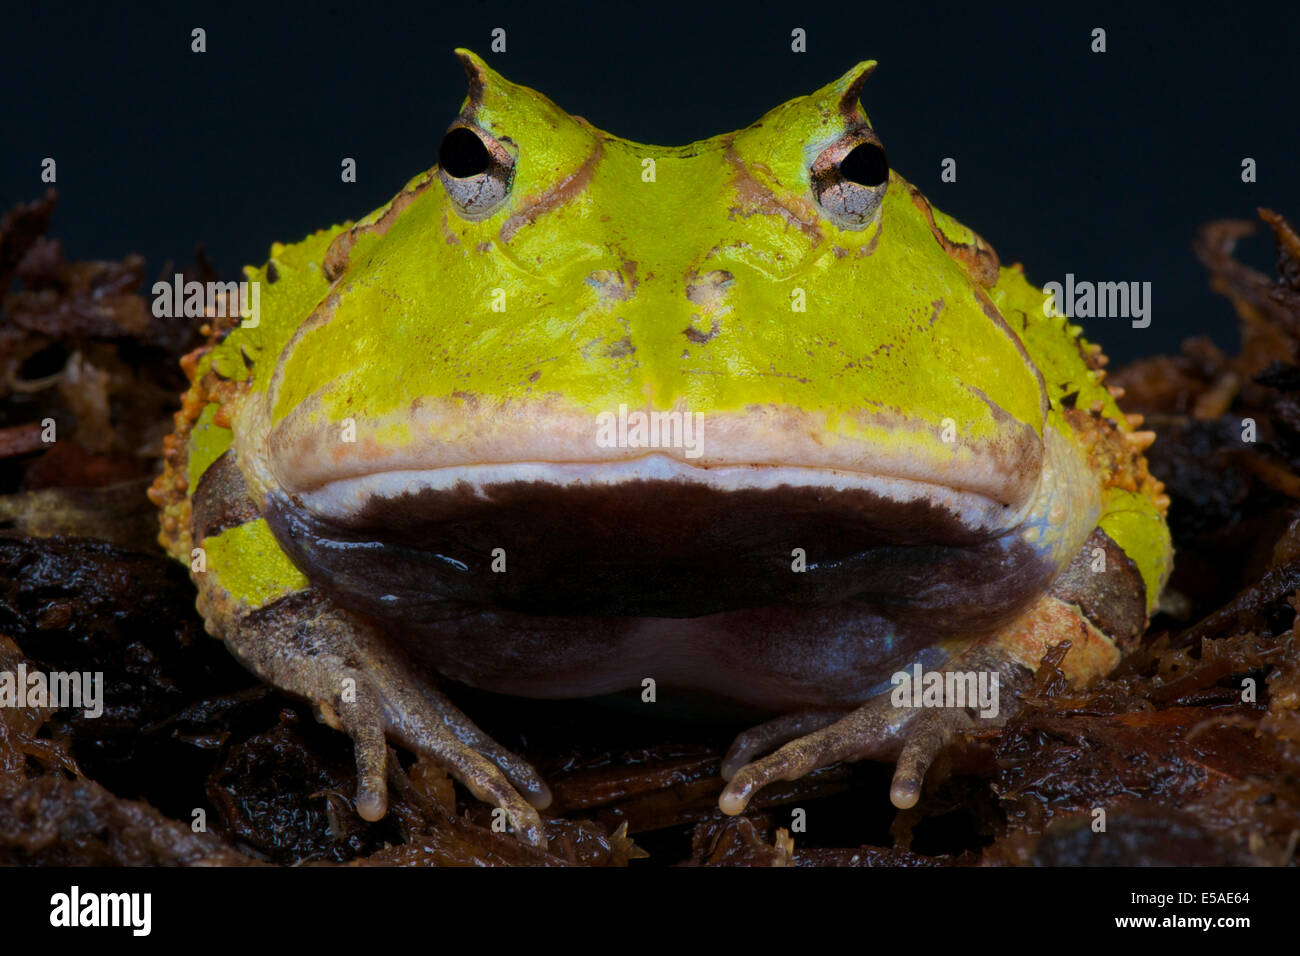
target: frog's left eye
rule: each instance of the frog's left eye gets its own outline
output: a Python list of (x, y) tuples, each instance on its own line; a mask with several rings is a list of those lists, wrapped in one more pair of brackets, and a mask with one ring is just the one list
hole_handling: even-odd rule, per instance
[(444, 136), (439, 152), (439, 174), (447, 194), (460, 215), (468, 220), (479, 220), (491, 215), (500, 205), (510, 190), (514, 169), (514, 159), (500, 142), (484, 130), (471, 125), (454, 125)]
[(821, 152), (810, 168), (811, 185), (818, 203), (830, 218), (843, 228), (853, 229), (862, 227), (873, 221), (883, 199), (888, 184), (889, 168), (883, 147), (871, 129), (863, 128), (851, 131)]

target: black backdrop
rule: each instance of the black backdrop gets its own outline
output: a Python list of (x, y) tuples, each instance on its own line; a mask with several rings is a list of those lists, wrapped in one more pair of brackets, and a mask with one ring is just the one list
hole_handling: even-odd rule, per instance
[[(1117, 360), (1172, 349), (1186, 334), (1206, 332), (1227, 345), (1235, 342), (1235, 318), (1210, 292), (1188, 246), (1198, 224), (1213, 217), (1252, 217), (1256, 205), (1271, 206), (1300, 222), (1300, 134), (1295, 97), (1300, 85), (1300, 4), (1277, 4), (1015, 6), (1002, 3), (925, 4), (647, 3), (382, 3), (95, 5), (30, 4), (0, 14), (0, 72), (5, 92), (0, 153), (0, 207), (41, 194), (40, 162), (55, 157), (61, 201), (53, 229), (74, 257), (114, 257), (140, 251), (156, 273), (169, 258), (188, 262), (199, 240), (225, 274), (265, 257), (271, 240), (293, 241), (319, 226), (360, 216), (388, 199), (411, 175), (433, 164), (441, 134), (466, 90), (452, 47), (469, 45), (509, 78), (540, 89), (565, 108), (632, 140), (676, 144), (744, 126), (770, 107), (829, 82), (860, 58), (880, 60), (863, 100), (895, 166), (941, 207), (988, 238), (1006, 262), (1021, 260), (1039, 284), (1064, 277), (1153, 282), (1153, 324), (1142, 331), (1117, 318), (1085, 323)], [(1244, 257), (1264, 268), (1272, 261), (1271, 245), (1261, 237), (1246, 244)], [(338, 164), (345, 155), (358, 159), (359, 182), (341, 184)], [(1249, 155), (1258, 162), (1258, 182), (1241, 182), (1241, 160)], [(939, 182), (940, 160), (958, 160), (958, 182)], [(207, 30), (207, 54), (189, 52), (193, 27)], [(1094, 27), (1107, 30), (1107, 53), (1089, 51)], [(793, 28), (807, 30), (807, 53), (789, 50)], [(505, 28), (507, 52), (490, 53), (490, 33)]]

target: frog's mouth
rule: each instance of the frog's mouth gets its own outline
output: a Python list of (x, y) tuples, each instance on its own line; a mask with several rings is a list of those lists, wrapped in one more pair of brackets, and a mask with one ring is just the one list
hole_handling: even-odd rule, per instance
[(448, 613), (450, 607), (489, 607), (541, 615), (608, 615), (681, 618), (770, 605), (828, 605), (851, 598), (948, 629), (1000, 621), (1044, 587), (1054, 565), (1016, 531), (1028, 506), (1009, 506), (983, 494), (912, 480), (819, 468), (784, 466), (699, 467), (660, 453), (624, 461), (581, 464), (531, 462), (383, 472), (340, 479), (300, 494), (268, 493), (263, 511), (294, 561), (343, 605), (373, 615), (417, 622)]

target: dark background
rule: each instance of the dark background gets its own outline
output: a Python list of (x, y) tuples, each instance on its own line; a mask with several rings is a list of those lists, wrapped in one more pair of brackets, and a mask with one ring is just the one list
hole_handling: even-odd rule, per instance
[[(199, 241), (228, 278), (244, 263), (264, 261), (272, 240), (294, 241), (316, 228), (366, 214), (436, 160), (438, 142), (466, 93), (452, 47), (473, 47), (510, 79), (534, 87), (605, 130), (635, 140), (675, 145), (747, 125), (769, 108), (828, 83), (861, 58), (881, 61), (862, 98), (894, 166), (945, 210), (989, 239), (1005, 262), (1024, 261), (1031, 280), (1151, 281), (1153, 325), (1137, 331), (1124, 319), (1092, 319), (1086, 326), (1117, 360), (1173, 349), (1186, 334), (1207, 333), (1229, 346), (1237, 340), (1232, 310), (1212, 294), (1188, 246), (1200, 222), (1221, 217), (1253, 218), (1256, 205), (1270, 206), (1300, 222), (1300, 184), (1297, 180), (1300, 5), (1293, 3), (1137, 8), (1129, 4), (1041, 8), (986, 2), (937, 7), (929, 4), (663, 3), (324, 3), (286, 5), (213, 3), (134, 8), (36, 3), (2, 14), (0, 68), (6, 99), (0, 166), (0, 208), (41, 195), (40, 160), (57, 159), (60, 204), (53, 228), (73, 259), (145, 254), (151, 275), (191, 259)], [(1243, 257), (1262, 268), (1272, 263), (1271, 243), (1261, 236), (1243, 245)], [(939, 182), (940, 160), (950, 155), (958, 161), (958, 183)], [(190, 29), (206, 28), (208, 53), (190, 53)], [(340, 159), (358, 161), (358, 183), (340, 183)], [(1091, 29), (1106, 28), (1108, 53), (1090, 53)], [(793, 27), (808, 31), (808, 53), (789, 51)], [(490, 53), (490, 31), (507, 29), (507, 53)], [(1241, 183), (1241, 159), (1258, 161), (1258, 182)]]

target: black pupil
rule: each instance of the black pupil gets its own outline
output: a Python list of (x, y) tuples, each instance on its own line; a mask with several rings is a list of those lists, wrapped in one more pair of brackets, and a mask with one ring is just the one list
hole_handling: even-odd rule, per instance
[(888, 164), (883, 150), (877, 145), (870, 143), (860, 143), (852, 149), (839, 165), (842, 176), (849, 181), (863, 186), (872, 187), (878, 186), (886, 182), (888, 177)]
[(486, 172), (492, 162), (489, 153), (479, 137), (466, 127), (457, 127), (446, 134), (440, 146), (439, 165), (449, 175), (455, 178), (465, 178), (475, 176)]

